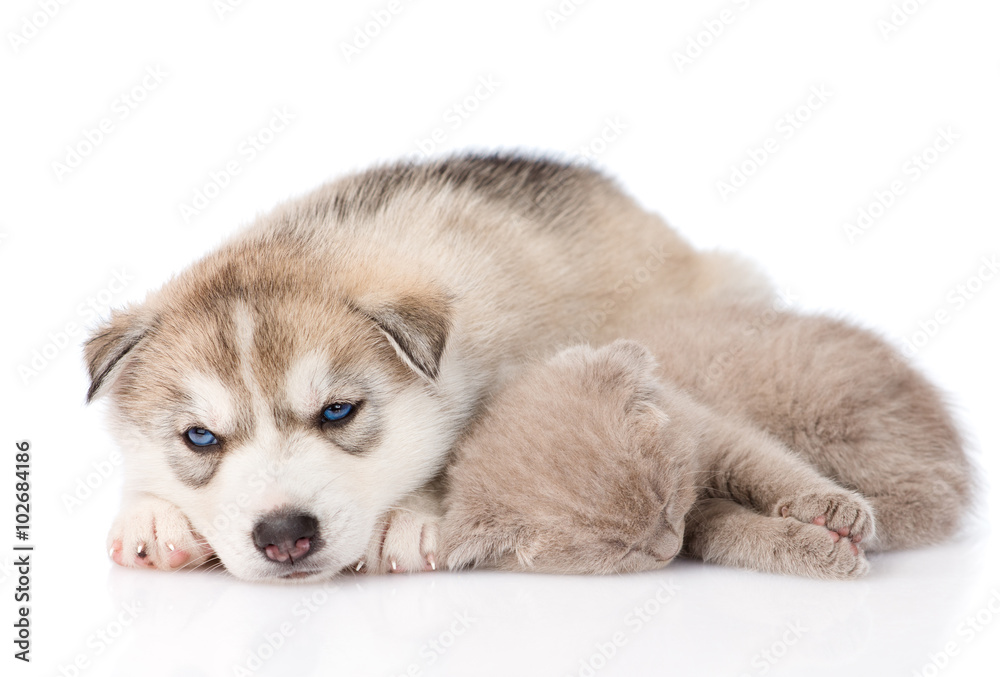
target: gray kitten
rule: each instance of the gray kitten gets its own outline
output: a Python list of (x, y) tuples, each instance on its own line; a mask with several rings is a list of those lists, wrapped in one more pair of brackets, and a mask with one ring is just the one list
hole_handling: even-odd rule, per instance
[(961, 439), (938, 391), (879, 337), (841, 321), (745, 305), (710, 307), (674, 307), (666, 321), (638, 322), (622, 333), (630, 337), (600, 349), (572, 346), (507, 385), (460, 445), (450, 472), (442, 534), (448, 567), (479, 566), (560, 573), (608, 573), (663, 567), (680, 552), (712, 562), (766, 571), (829, 578), (854, 578), (869, 570), (864, 553), (938, 543), (953, 533), (970, 503), (973, 481)]

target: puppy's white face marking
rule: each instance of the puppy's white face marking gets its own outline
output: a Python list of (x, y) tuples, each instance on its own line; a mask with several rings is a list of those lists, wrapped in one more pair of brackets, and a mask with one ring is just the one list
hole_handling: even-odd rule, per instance
[(255, 324), (253, 315), (249, 307), (244, 303), (237, 303), (233, 310), (232, 319), (236, 329), (235, 333), (236, 345), (240, 374), (244, 385), (251, 398), (251, 405), (255, 421), (259, 425), (267, 426), (269, 415), (266, 399), (254, 374), (253, 367), (253, 349), (255, 338)]
[(183, 386), (190, 405), (184, 415), (192, 423), (211, 430), (217, 434), (227, 436), (234, 432), (238, 417), (238, 408), (231, 392), (216, 376), (195, 371), (184, 378)]
[[(141, 459), (128, 474), (129, 489), (151, 492), (177, 505), (190, 520), (194, 530), (205, 537), (230, 572), (244, 580), (280, 579), (290, 574), (327, 577), (357, 563), (372, 542), (379, 518), (409, 493), (424, 485), (440, 468), (472, 403), (441, 396), (442, 385), (460, 380), (444, 360), (436, 383), (429, 384), (403, 367), (392, 348), (364, 315), (328, 307), (301, 309), (284, 315), (285, 307), (277, 303), (252, 305), (237, 299), (212, 309), (211, 319), (173, 324), (174, 334), (158, 337), (157, 359), (135, 366), (128, 377), (145, 399), (128, 414), (129, 442), (133, 458)], [(276, 514), (307, 514), (317, 525), (308, 556), (293, 564), (271, 560), (255, 535), (255, 528)], [(188, 427), (207, 428), (219, 438), (219, 445), (196, 449), (185, 442), (183, 432)], [(322, 411), (332, 404), (351, 404), (353, 414), (342, 423), (325, 423)]]
[(288, 371), (285, 386), (285, 396), (289, 406), (294, 414), (304, 419), (314, 416), (328, 404), (327, 400), (333, 387), (329, 373), (330, 364), (320, 351), (311, 351), (293, 362)]
[[(211, 483), (201, 489), (192, 518), (197, 530), (203, 530), (230, 571), (241, 578), (266, 578), (288, 574), (287, 569), (262, 558), (250, 536), (257, 522), (273, 510), (289, 508), (311, 514), (318, 520), (321, 548), (294, 571), (329, 575), (355, 563), (362, 556), (372, 536), (378, 517), (404, 494), (416, 489), (434, 472), (450, 446), (452, 436), (442, 437), (441, 430), (447, 431), (455, 425), (445, 417), (429, 414), (434, 404), (421, 384), (417, 383), (395, 395), (384, 407), (382, 416), (392, 422), (379, 445), (360, 454), (347, 453), (320, 435), (301, 431), (276, 440), (266, 431), (274, 425), (258, 426), (256, 435), (244, 447), (232, 451)], [(364, 406), (377, 406), (367, 401)]]

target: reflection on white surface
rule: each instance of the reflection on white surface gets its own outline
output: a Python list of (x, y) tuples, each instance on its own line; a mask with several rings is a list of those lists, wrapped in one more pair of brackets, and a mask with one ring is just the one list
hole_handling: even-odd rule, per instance
[[(62, 599), (57, 616), (39, 622), (37, 654), (51, 675), (134, 675), (137, 671), (146, 677), (245, 675), (642, 675), (675, 674), (752, 675), (917, 674), (937, 654), (951, 663), (948, 674), (978, 674), (958, 669), (963, 651), (999, 629), (988, 624), (983, 633), (956, 632), (965, 618), (988, 607), (999, 581), (996, 555), (983, 535), (937, 548), (874, 557), (872, 574), (857, 582), (823, 582), (722, 568), (695, 561), (678, 561), (661, 571), (628, 576), (570, 577), (480, 572), (440, 572), (409, 575), (349, 576), (324, 584), (278, 586), (247, 584), (220, 572), (164, 572), (123, 570), (102, 559), (91, 544), (75, 544), (92, 555), (74, 575), (46, 578), (45, 593)], [(81, 637), (77, 643), (47, 643), (51, 637)], [(959, 648), (954, 658), (943, 653), (950, 640)], [(80, 656), (87, 667), (73, 673)]]

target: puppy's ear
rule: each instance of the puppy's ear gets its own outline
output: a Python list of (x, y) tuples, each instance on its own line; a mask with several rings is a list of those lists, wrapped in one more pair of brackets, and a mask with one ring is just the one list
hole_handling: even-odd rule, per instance
[(451, 329), (451, 304), (443, 293), (406, 294), (387, 301), (360, 303), (358, 310), (374, 321), (404, 362), (420, 375), (431, 380), (437, 377), (441, 358)]
[(129, 354), (148, 334), (151, 328), (151, 323), (144, 321), (143, 315), (138, 309), (114, 310), (110, 319), (95, 330), (93, 334), (84, 345), (84, 356), (89, 372), (91, 384), (86, 397), (88, 403), (103, 394), (118, 376), (127, 362)]

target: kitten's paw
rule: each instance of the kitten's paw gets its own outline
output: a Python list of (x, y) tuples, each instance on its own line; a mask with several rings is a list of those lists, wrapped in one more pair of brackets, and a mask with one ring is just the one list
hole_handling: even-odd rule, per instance
[(365, 558), (355, 566), (356, 570), (371, 573), (398, 573), (436, 570), (439, 535), (439, 519), (437, 515), (416, 510), (398, 508), (390, 511), (383, 519), (369, 547)]
[(866, 500), (859, 494), (845, 490), (804, 494), (778, 504), (777, 513), (782, 517), (791, 517), (801, 522), (824, 527), (854, 543), (860, 543), (871, 538), (875, 529), (875, 521), (872, 509)]
[(113, 561), (121, 566), (139, 568), (155, 568), (167, 570), (196, 566), (204, 562), (211, 556), (212, 552), (205, 539), (196, 534), (185, 516), (176, 506), (162, 499), (147, 495), (124, 504), (109, 533), (107, 543), (109, 555)]
[(861, 548), (849, 538), (841, 537), (839, 533), (814, 524), (802, 524), (797, 522), (790, 526), (790, 535), (795, 548), (790, 554), (792, 573), (827, 579), (852, 579), (865, 575), (869, 570), (870, 566)]

